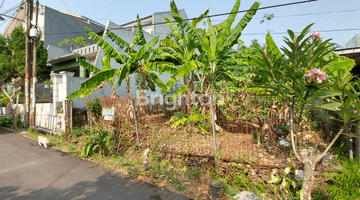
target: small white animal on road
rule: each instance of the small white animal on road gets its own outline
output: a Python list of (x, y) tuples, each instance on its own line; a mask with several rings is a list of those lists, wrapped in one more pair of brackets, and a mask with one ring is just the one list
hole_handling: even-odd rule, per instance
[(42, 143), (46, 149), (48, 144), (49, 146), (49, 139), (45, 137), (41, 136), (38, 136), (38, 140), (40, 147)]

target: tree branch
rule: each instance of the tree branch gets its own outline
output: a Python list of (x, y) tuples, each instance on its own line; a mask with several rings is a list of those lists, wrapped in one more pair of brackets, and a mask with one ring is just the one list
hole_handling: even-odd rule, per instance
[(4, 84), (1, 88), (3, 92), (9, 99), (11, 104), (12, 104), (12, 95), (11, 98), (5, 89), (5, 88)]
[(342, 127), (338, 133), (328, 146), (324, 152), (318, 157), (317, 158), (315, 162), (316, 162), (316, 163), (320, 161), (330, 149), (332, 146), (343, 132), (344, 130), (345, 124), (344, 127)]
[(304, 162), (303, 161), (298, 152), (296, 146), (294, 138), (294, 132), (293, 117), (293, 105), (291, 105), (290, 108), (290, 127), (291, 141), (293, 150), (296, 157), (300, 162)]

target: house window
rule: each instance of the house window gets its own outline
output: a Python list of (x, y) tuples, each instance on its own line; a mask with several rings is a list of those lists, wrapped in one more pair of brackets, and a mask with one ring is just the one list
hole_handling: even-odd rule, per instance
[(81, 53), (82, 55), (82, 51), (81, 49)]
[(93, 46), (93, 50), (95, 53), (95, 46)]
[(84, 53), (86, 54), (86, 49), (84, 49)]

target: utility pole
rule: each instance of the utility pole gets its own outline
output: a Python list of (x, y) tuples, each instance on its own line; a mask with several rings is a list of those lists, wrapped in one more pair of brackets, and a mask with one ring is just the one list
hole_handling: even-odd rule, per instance
[(37, 0), (36, 5), (36, 13), (35, 18), (36, 16), (35, 25), (35, 26), (31, 28), (34, 29), (35, 27), (35, 36), (31, 35), (33, 44), (33, 57), (32, 62), (33, 60), (32, 67), (31, 86), (31, 93), (30, 101), (31, 99), (30, 112), (30, 126), (35, 126), (36, 110), (36, 94), (35, 96), (37, 77), (37, 46), (38, 38), (37, 34), (38, 14), (39, 1)]
[(31, 60), (31, 43), (29, 35), (29, 33), (31, 26), (32, 14), (33, 8), (33, 4), (32, 0), (27, 0), (27, 8), (28, 6), (27, 13), (27, 19), (26, 36), (25, 47), (26, 51), (25, 68), (25, 123), (26, 127), (29, 127), (29, 116), (30, 90), (30, 82), (31, 70), (30, 72), (31, 64), (30, 66)]

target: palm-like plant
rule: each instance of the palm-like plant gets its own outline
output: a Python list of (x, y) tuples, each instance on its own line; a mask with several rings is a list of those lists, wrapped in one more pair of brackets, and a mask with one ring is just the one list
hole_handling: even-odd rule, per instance
[[(105, 32), (108, 37), (128, 54), (118, 52), (108, 43), (102, 38), (88, 28), (85, 29), (89, 37), (91, 37), (103, 50), (106, 56), (101, 62), (105, 69), (98, 71), (100, 70), (85, 61), (80, 61), (80, 64), (89, 70), (97, 73), (93, 76), (81, 84), (80, 88), (68, 96), (67, 99), (73, 99), (90, 95), (92, 91), (106, 82), (110, 81), (114, 87), (114, 78), (116, 78), (119, 86), (120, 86), (124, 79), (127, 85), (127, 96), (130, 97), (130, 79), (137, 71), (137, 70), (143, 66), (150, 65), (154, 66), (154, 63), (148, 63), (153, 46), (158, 43), (159, 35), (147, 43), (144, 36), (139, 17), (138, 15), (138, 28), (132, 43), (133, 44), (129, 44), (115, 34), (110, 31)], [(165, 85), (155, 73), (149, 71), (148, 79), (153, 82), (161, 88), (166, 89)], [(110, 58), (113, 58), (118, 63), (122, 65), (119, 69), (110, 67)], [(135, 50), (135, 46), (139, 46), (138, 50)]]
[(209, 17), (207, 20), (208, 30), (197, 29), (200, 46), (199, 47), (200, 54), (199, 58), (201, 69), (201, 75), (198, 75), (199, 79), (200, 87), (201, 92), (206, 93), (213, 90), (216, 82), (220, 80), (231, 80), (231, 73), (228, 69), (229, 66), (235, 65), (241, 61), (234, 57), (235, 51), (231, 51), (233, 47), (238, 44), (243, 44), (243, 42), (239, 39), (244, 29), (256, 13), (257, 9), (260, 5), (260, 2), (255, 2), (248, 11), (233, 29), (230, 29), (234, 21), (240, 6), (240, 0), (237, 0), (228, 18), (221, 23), (213, 26)]
[[(234, 52), (230, 50), (237, 44), (243, 44), (239, 39), (243, 30), (256, 13), (256, 10), (261, 3), (255, 2), (250, 9), (239, 22), (233, 30), (231, 28), (240, 6), (240, 0), (237, 0), (228, 18), (221, 23), (213, 26), (209, 17), (207, 21), (209, 30), (204, 30), (197, 27), (208, 14), (209, 10), (207, 10), (197, 18), (190, 23), (183, 19), (179, 14), (175, 3), (171, 1), (172, 16), (178, 24), (174, 24), (168, 19), (164, 17), (164, 21), (167, 22), (173, 32), (165, 39), (160, 41), (161, 52), (159, 53), (158, 58), (169, 59), (176, 63), (178, 67), (172, 67), (159, 70), (173, 74), (173, 76), (167, 84), (167, 88), (170, 88), (177, 78), (183, 77), (184, 82), (184, 86), (175, 93), (179, 96), (191, 87), (188, 80), (189, 75), (194, 74), (199, 85), (199, 91), (207, 93), (216, 81), (225, 78), (230, 80), (230, 73), (225, 66), (237, 64), (238, 59), (232, 59)], [(207, 84), (209, 79), (212, 84)]]
[(175, 65), (165, 65), (160, 67), (156, 69), (152, 68), (148, 68), (148, 70), (156, 70), (160, 73), (169, 73), (173, 75), (167, 83), (167, 89), (171, 88), (178, 78), (183, 78), (183, 87), (178, 90), (176, 94), (180, 95), (186, 91), (190, 86), (188, 82), (188, 78), (193, 70), (198, 70), (198, 61), (196, 60), (197, 54), (197, 49), (199, 45), (197, 36), (196, 29), (199, 24), (207, 14), (210, 10), (207, 10), (197, 18), (190, 23), (182, 17), (181, 17), (179, 13), (176, 5), (174, 1), (170, 2), (172, 17), (176, 20), (176, 25), (168, 18), (164, 17), (164, 21), (168, 23), (168, 25), (172, 31), (166, 38), (160, 41), (159, 49), (157, 49), (157, 55), (154, 56), (154, 60), (155, 59), (170, 61)]

